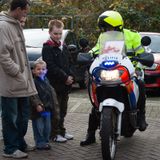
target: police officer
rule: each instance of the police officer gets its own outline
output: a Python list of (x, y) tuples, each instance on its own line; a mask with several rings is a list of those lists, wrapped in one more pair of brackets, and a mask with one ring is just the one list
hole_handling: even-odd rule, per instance
[[(111, 31), (118, 31), (123, 32), (125, 41), (126, 51), (127, 52), (129, 57), (136, 56), (144, 52), (144, 48), (141, 45), (141, 38), (140, 34), (135, 31), (127, 30), (129, 29), (124, 29), (123, 26), (124, 26), (122, 17), (119, 13), (115, 11), (109, 10), (110, 11), (106, 11), (99, 16), (98, 21), (98, 26), (102, 32)], [(89, 116), (88, 128), (86, 138), (85, 140), (80, 142), (80, 145), (83, 146), (89, 145), (96, 142), (95, 133), (96, 131), (99, 126), (100, 120), (100, 113), (94, 108), (96, 107), (92, 107), (92, 110)], [(138, 105), (140, 116), (138, 117), (140, 117), (138, 121), (139, 123), (139, 129), (140, 131), (144, 131), (147, 127), (148, 124), (146, 123), (145, 114), (145, 100), (146, 102), (145, 93), (145, 88), (144, 83), (142, 80), (138, 80), (138, 83), (140, 91), (140, 96), (138, 101)], [(98, 41), (94, 48), (89, 52), (93, 54), (93, 56), (99, 54), (100, 43), (101, 34), (98, 39)], [(133, 62), (133, 63), (136, 68), (136, 70), (140, 70), (141, 69), (137, 67), (137, 63), (135, 62)], [(134, 52), (134, 56), (133, 54)]]

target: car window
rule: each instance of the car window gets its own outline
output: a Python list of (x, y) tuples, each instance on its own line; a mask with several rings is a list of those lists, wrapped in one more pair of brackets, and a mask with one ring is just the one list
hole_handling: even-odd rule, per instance
[(24, 33), (26, 47), (31, 48), (29, 47), (38, 48), (42, 48), (44, 42), (49, 38), (48, 29), (27, 29), (23, 31)]
[(160, 52), (160, 36), (155, 36), (157, 35), (153, 36), (150, 36), (151, 40), (151, 45), (150, 46), (153, 52)]
[[(43, 47), (43, 43), (47, 41), (49, 38), (49, 36), (48, 29), (24, 29), (23, 31), (25, 39), (25, 43), (27, 48), (41, 48)], [(69, 38), (68, 43), (73, 43), (75, 41), (74, 34), (70, 36), (69, 34), (69, 37), (67, 36)], [(62, 39), (61, 38), (62, 42), (64, 40), (66, 35), (67, 35), (68, 30), (63, 30)], [(70, 42), (71, 41), (73, 42)]]
[(148, 35), (146, 34), (141, 36), (149, 36), (151, 38), (151, 42), (150, 47), (153, 53), (154, 52), (160, 52), (160, 35)]

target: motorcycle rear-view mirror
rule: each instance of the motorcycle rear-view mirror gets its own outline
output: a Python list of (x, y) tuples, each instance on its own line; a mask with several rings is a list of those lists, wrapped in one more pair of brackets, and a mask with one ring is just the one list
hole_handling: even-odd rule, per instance
[(89, 64), (93, 62), (93, 57), (88, 53), (79, 53), (77, 57), (77, 62), (81, 64)]
[(68, 50), (71, 52), (76, 52), (77, 50), (77, 46), (73, 44), (71, 44), (67, 46)]
[(151, 44), (151, 38), (148, 36), (144, 36), (143, 38), (142, 36), (141, 43), (143, 46), (147, 46)]

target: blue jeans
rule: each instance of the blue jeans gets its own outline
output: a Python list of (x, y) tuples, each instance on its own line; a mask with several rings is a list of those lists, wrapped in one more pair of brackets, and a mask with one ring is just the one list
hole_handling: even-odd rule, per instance
[(36, 145), (37, 148), (41, 148), (45, 146), (45, 145), (49, 143), (49, 139), (51, 130), (51, 116), (49, 111), (49, 114), (46, 116), (42, 116), (36, 119), (32, 120), (32, 124), (34, 136), (34, 138)]
[(4, 152), (7, 154), (12, 154), (15, 150), (20, 149), (18, 150), (24, 151), (27, 145), (25, 141), (24, 137), (27, 131), (28, 126), (29, 114), (30, 109), (29, 106), (29, 101), (28, 97), (13, 98), (7, 97), (1, 97), (2, 115), (2, 130), (4, 142)]

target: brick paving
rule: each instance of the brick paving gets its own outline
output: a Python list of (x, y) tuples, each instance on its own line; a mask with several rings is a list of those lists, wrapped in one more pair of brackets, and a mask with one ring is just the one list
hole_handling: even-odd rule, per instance
[[(65, 121), (68, 132), (74, 135), (74, 140), (71, 140), (66, 143), (62, 144), (53, 142), (51, 142), (52, 149), (49, 151), (38, 151), (30, 152), (28, 159), (31, 160), (102, 160), (101, 151), (101, 144), (99, 138), (99, 131), (97, 131), (96, 139), (96, 143), (92, 145), (85, 147), (80, 147), (79, 142), (85, 137), (87, 126), (88, 118), (88, 114), (90, 110), (90, 104), (87, 97), (86, 91), (80, 90), (81, 91), (76, 91), (71, 94), (69, 104), (68, 114)], [(148, 98), (147, 103), (147, 121), (149, 124), (148, 129), (144, 132), (136, 131), (132, 138), (125, 138), (121, 137), (121, 139), (118, 143), (118, 147), (115, 160), (160, 160), (160, 107), (157, 100)], [(34, 144), (32, 130), (31, 126), (31, 122), (29, 122), (29, 126), (27, 134), (25, 138), (28, 144)], [(3, 140), (0, 141), (0, 154), (4, 153), (3, 152)], [(0, 155), (0, 160), (5, 160), (8, 158), (5, 158)]]

